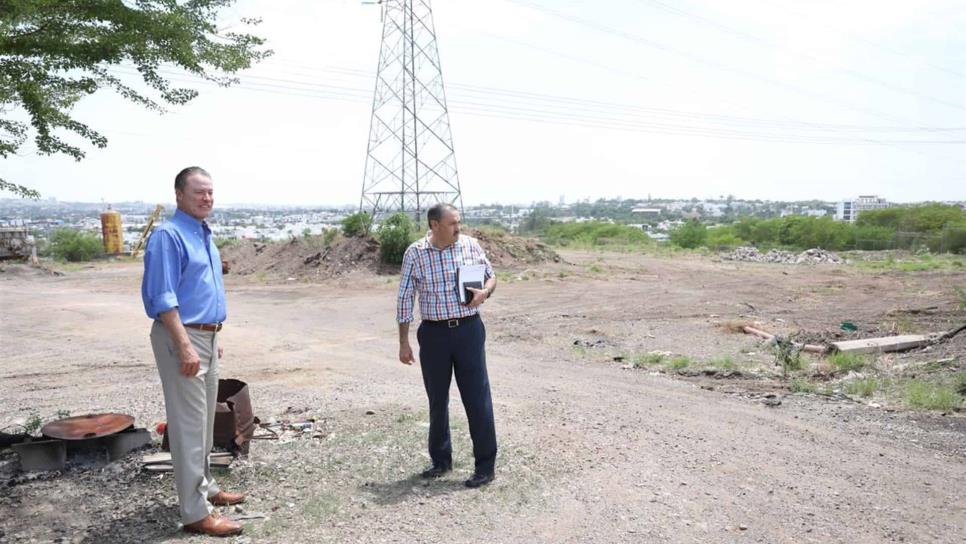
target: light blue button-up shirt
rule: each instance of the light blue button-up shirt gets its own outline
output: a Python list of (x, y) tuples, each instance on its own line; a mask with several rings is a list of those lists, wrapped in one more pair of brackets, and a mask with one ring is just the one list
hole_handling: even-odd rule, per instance
[(149, 238), (144, 256), (144, 274), (142, 282), (142, 300), (148, 317), (158, 319), (161, 313), (178, 307), (181, 322), (186, 324), (221, 323), (226, 319), (226, 307), (220, 254), (214, 242), (207, 223), (197, 220), (178, 209), (175, 214), (156, 229)]

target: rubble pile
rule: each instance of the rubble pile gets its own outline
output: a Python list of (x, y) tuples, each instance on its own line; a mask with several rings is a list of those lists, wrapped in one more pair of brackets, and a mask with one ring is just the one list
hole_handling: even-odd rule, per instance
[(721, 254), (721, 259), (731, 261), (788, 264), (844, 264), (845, 260), (834, 253), (820, 248), (809, 249), (797, 254), (785, 250), (772, 249), (765, 253), (761, 253), (757, 248), (750, 246), (742, 246), (728, 253)]

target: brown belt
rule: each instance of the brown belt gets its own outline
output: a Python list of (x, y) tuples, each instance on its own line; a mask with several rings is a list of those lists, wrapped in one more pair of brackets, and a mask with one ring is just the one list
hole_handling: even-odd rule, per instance
[(214, 324), (184, 324), (184, 328), (185, 327), (196, 329), (209, 332), (217, 332), (221, 330), (224, 324), (220, 323), (216, 323)]

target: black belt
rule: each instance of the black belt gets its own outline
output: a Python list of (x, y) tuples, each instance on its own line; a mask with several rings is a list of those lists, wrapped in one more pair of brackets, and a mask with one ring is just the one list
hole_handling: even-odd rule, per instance
[(478, 319), (479, 319), (479, 314), (474, 314), (469, 316), (458, 318), (442, 320), (423, 320), (421, 323), (436, 326), (445, 326), (449, 328), (455, 328), (465, 323), (469, 323)]
[(222, 329), (223, 325), (222, 323), (215, 323), (213, 324), (184, 324), (184, 328), (185, 327), (196, 329), (209, 332), (218, 332)]

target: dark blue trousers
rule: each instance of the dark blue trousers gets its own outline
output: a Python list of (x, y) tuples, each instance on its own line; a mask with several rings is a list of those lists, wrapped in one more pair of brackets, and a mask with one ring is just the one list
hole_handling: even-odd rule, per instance
[(418, 328), (419, 356), (423, 379), (429, 402), (430, 424), (428, 446), (433, 465), (452, 465), (452, 448), (448, 412), (449, 394), (451, 378), (454, 374), (467, 416), (475, 460), (475, 472), (479, 474), (493, 474), (497, 450), (496, 435), (490, 389), (485, 359), (485, 344), (486, 330), (480, 318), (470, 320), (460, 320), (459, 326), (450, 328), (446, 322), (435, 322), (423, 321)]

